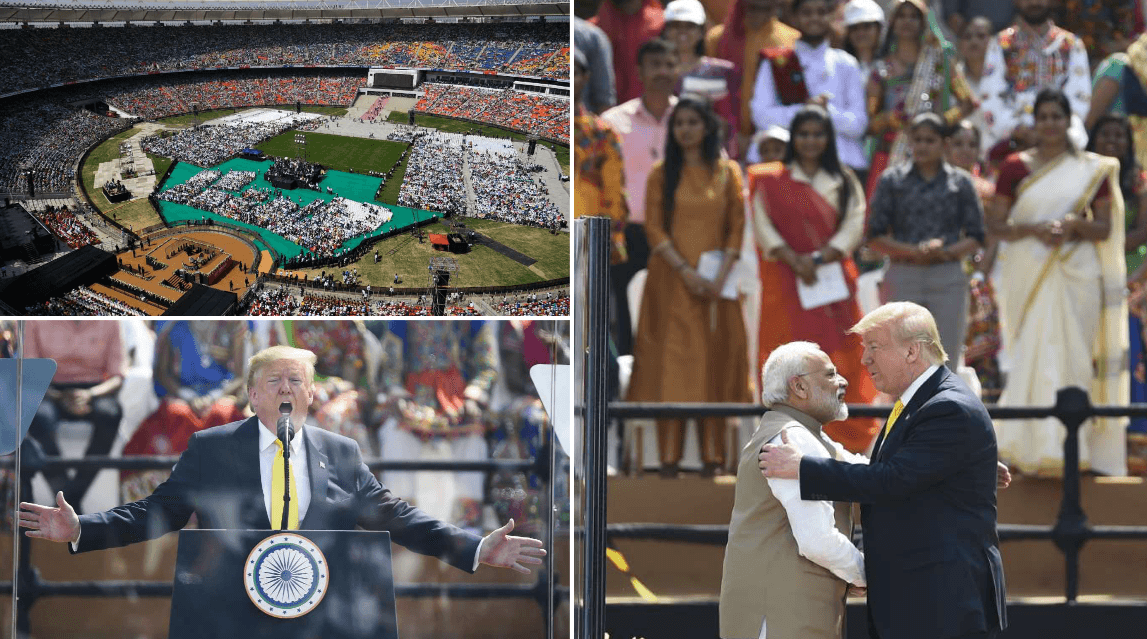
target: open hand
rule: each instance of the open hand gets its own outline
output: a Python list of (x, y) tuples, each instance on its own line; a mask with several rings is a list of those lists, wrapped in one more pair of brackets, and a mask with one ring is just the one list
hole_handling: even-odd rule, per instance
[(56, 494), (57, 507), (54, 508), (26, 502), (20, 502), (19, 523), (20, 527), (28, 529), (27, 536), (58, 542), (76, 541), (79, 537), (80, 529), (78, 518), (73, 508), (64, 498), (62, 491)]
[(792, 479), (798, 479), (800, 463), (802, 454), (796, 446), (789, 443), (786, 430), (781, 430), (782, 445), (778, 445), (766, 443), (762, 447), (759, 457), (759, 467), (763, 476), (767, 478)]
[(482, 544), (482, 548), (479, 558), (480, 563), (497, 567), (509, 568), (523, 574), (531, 574), (531, 569), (527, 565), (540, 565), (546, 552), (541, 541), (533, 538), (512, 536), (508, 534), (514, 527), (514, 520), (510, 519), (507, 524), (487, 535)]
[(847, 591), (847, 596), (852, 597), (865, 597), (867, 592), (866, 586), (862, 586), (854, 584), (849, 584)]

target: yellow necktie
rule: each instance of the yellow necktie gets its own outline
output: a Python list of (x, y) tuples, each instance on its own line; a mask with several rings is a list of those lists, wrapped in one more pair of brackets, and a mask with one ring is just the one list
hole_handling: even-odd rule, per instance
[(890, 431), (891, 431), (893, 425), (902, 412), (904, 407), (901, 401), (897, 400), (886, 423), (884, 431), (884, 440), (886, 440)]
[[(281, 525), (283, 510), (284, 486), (284, 454), (282, 441), (276, 439), (277, 452), (273, 464), (272, 476), (271, 519), (271, 528), (275, 530), (281, 529)], [(298, 503), (299, 498), (293, 471), (290, 476), (290, 510), (288, 514), (288, 529), (296, 531), (299, 527)]]

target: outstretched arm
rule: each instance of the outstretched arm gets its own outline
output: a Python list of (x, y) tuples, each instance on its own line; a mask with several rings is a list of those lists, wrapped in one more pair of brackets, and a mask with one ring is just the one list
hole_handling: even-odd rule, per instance
[(546, 553), (540, 540), (527, 537), (509, 536), (516, 523), (511, 518), (507, 524), (489, 534), (482, 540), (478, 556), (478, 562), (489, 566), (508, 568), (523, 574), (531, 574), (530, 565), (540, 565)]

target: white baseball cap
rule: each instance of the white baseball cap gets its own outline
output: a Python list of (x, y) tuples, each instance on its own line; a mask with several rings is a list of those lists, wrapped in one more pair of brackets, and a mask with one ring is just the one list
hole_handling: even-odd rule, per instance
[(700, 25), (704, 25), (706, 21), (706, 13), (704, 8), (699, 0), (673, 0), (664, 9), (664, 23), (677, 22), (685, 22)]
[(851, 26), (857, 24), (876, 22), (881, 24), (885, 24), (886, 18), (883, 9), (873, 0), (850, 0), (844, 7), (843, 17), (845, 26)]

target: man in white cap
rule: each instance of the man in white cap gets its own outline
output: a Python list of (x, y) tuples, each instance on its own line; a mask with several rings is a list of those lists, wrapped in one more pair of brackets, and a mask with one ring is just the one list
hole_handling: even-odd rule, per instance
[(758, 131), (775, 124), (787, 128), (799, 109), (808, 104), (816, 104), (828, 110), (837, 136), (837, 147), (841, 162), (862, 173), (866, 171), (868, 162), (862, 147), (862, 140), (868, 123), (864, 98), (864, 86), (855, 57), (829, 45), (830, 25), (834, 4), (831, 0), (793, 0), (793, 15), (801, 36), (792, 49), (767, 49), (763, 51), (750, 107), (754, 125)]

